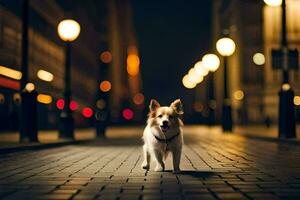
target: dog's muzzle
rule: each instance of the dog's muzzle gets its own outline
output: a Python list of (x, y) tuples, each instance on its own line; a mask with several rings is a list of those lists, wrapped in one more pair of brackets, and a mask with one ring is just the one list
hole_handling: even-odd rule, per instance
[(161, 129), (164, 133), (168, 131), (170, 127), (169, 126), (167, 122), (163, 122), (163, 125), (159, 127), (161, 128)]

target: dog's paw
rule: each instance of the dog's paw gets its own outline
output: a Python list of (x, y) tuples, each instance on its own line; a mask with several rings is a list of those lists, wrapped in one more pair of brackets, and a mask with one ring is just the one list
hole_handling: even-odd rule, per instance
[(179, 174), (180, 173), (180, 169), (175, 169), (177, 170), (173, 170), (173, 174)]
[(150, 167), (149, 164), (145, 163), (144, 162), (141, 166), (142, 169), (149, 170)]
[(160, 166), (156, 166), (156, 169), (155, 167), (154, 171), (159, 172), (163, 172), (164, 170), (164, 168)]

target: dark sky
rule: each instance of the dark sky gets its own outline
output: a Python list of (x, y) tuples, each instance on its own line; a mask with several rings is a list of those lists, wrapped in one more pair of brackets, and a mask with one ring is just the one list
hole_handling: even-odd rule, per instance
[(194, 90), (189, 91), (182, 86), (181, 80), (183, 76), (193, 64), (201, 58), (204, 53), (210, 50), (211, 38), (211, 0), (148, 0), (133, 0), (133, 15), (140, 53), (141, 59), (141, 66), (144, 92), (147, 99), (152, 98), (158, 99), (164, 104), (168, 104), (174, 99), (181, 98), (187, 103), (192, 103)]

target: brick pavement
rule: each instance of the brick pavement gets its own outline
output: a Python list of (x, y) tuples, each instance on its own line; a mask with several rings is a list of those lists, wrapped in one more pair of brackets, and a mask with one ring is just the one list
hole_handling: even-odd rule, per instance
[[(96, 141), (89, 144), (68, 146), (44, 150), (13, 153), (0, 155), (0, 199), (7, 199), (300, 199), (300, 146), (248, 139), (237, 135), (222, 134), (216, 129), (208, 129), (197, 127), (186, 127), (185, 132), (185, 143), (181, 165), (182, 173), (175, 175), (171, 173), (171, 159), (167, 160), (166, 166), (167, 172), (153, 172), (153, 162), (150, 171), (146, 172), (140, 168), (142, 160), (141, 140), (136, 138), (113, 139), (105, 141)], [(136, 131), (136, 135), (140, 135), (141, 129), (129, 129), (132, 137), (132, 131)], [(115, 129), (116, 135), (119, 129)]]

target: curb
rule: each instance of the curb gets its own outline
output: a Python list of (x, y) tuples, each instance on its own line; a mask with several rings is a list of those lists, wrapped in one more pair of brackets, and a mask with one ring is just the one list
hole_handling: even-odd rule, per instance
[(53, 148), (58, 147), (70, 145), (81, 144), (89, 142), (95, 140), (93, 139), (88, 139), (86, 140), (66, 140), (57, 142), (49, 143), (27, 143), (23, 145), (19, 146), (9, 147), (0, 148), (0, 155), (4, 154), (13, 153), (21, 151), (34, 150), (40, 150), (49, 148)]
[(246, 137), (250, 139), (265, 141), (269, 142), (273, 142), (289, 144), (296, 145), (300, 145), (300, 141), (299, 139), (295, 139), (279, 138), (267, 137), (254, 135), (249, 133), (244, 134), (240, 133), (237, 133), (241, 136)]

